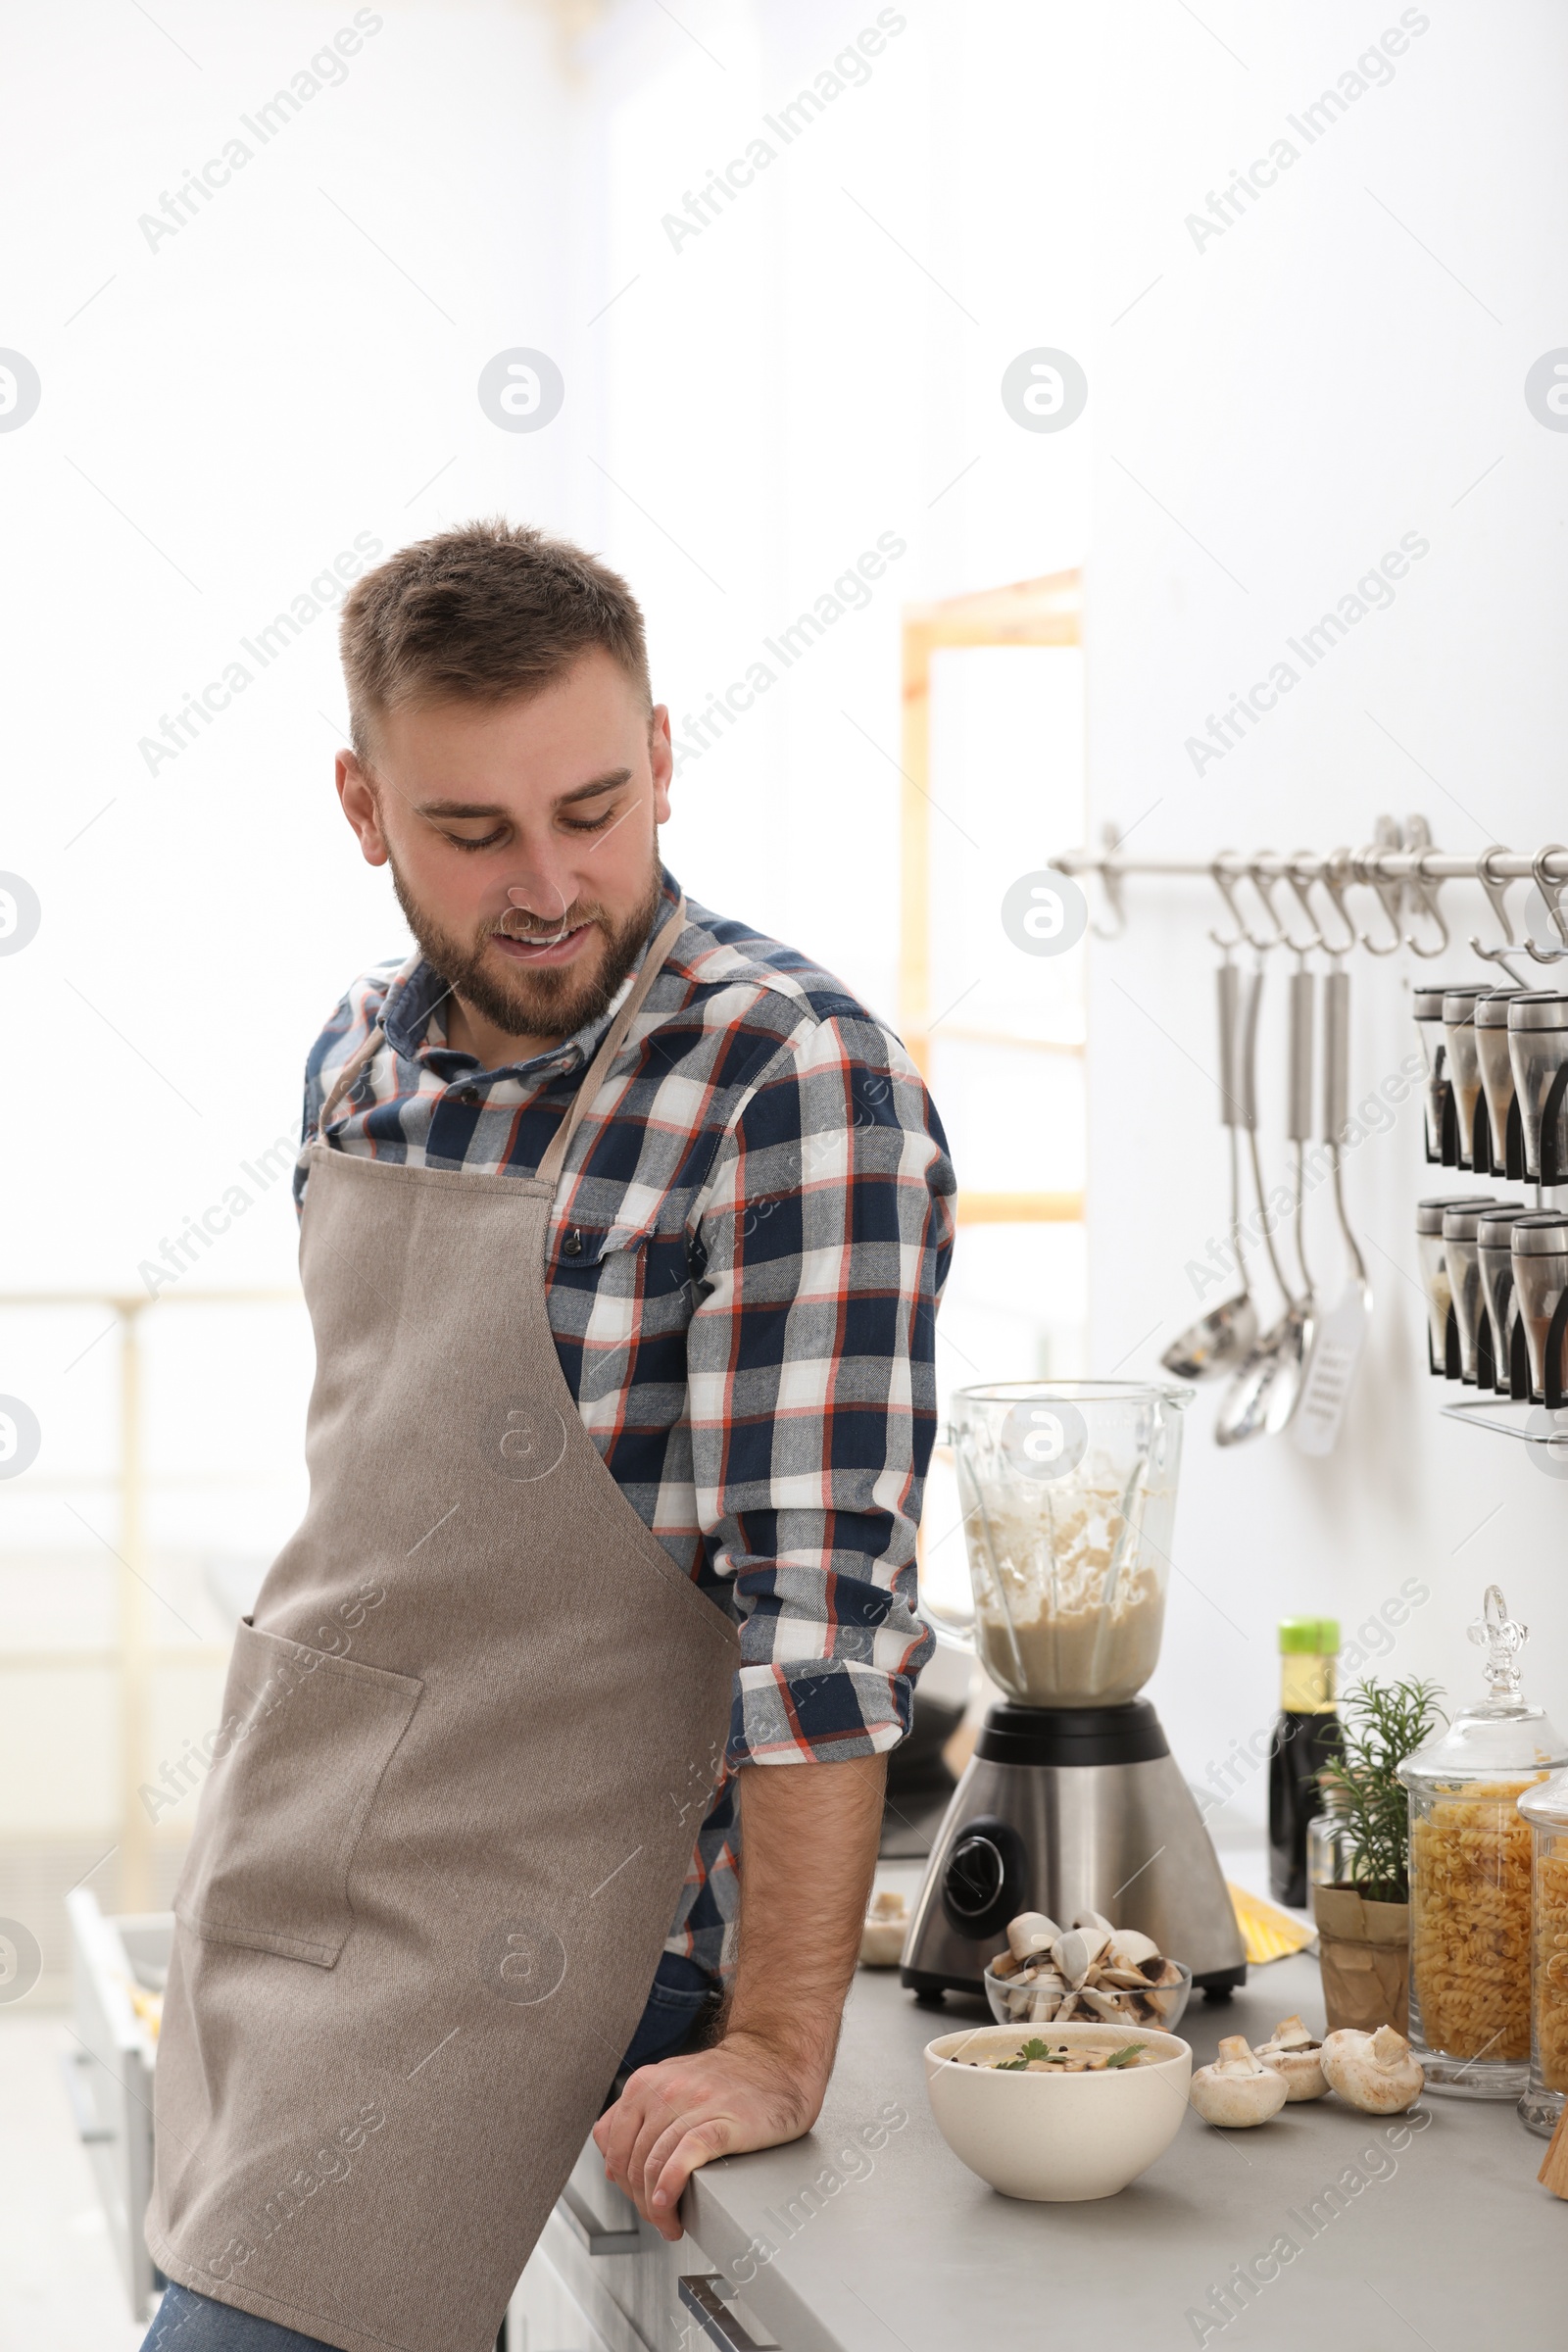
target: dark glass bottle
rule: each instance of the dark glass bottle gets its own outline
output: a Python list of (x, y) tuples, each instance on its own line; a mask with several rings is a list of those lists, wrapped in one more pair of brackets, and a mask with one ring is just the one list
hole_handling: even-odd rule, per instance
[(1308, 1822), (1323, 1809), (1315, 1775), (1334, 1755), (1339, 1740), (1335, 1680), (1340, 1632), (1337, 1620), (1303, 1618), (1281, 1621), (1279, 1632), (1281, 1662), (1281, 1710), (1269, 1758), (1269, 1824), (1270, 1888), (1277, 1901), (1300, 1909), (1307, 1904), (1306, 1837)]

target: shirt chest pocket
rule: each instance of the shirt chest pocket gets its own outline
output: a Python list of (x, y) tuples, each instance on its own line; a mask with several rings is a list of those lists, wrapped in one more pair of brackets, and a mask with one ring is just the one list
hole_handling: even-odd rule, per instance
[(601, 1343), (617, 1335), (633, 1309), (640, 1338), (686, 1329), (694, 1306), (693, 1268), (683, 1228), (661, 1232), (653, 1218), (644, 1223), (580, 1224), (564, 1227), (557, 1243), (549, 1279), (561, 1290), (583, 1334)]

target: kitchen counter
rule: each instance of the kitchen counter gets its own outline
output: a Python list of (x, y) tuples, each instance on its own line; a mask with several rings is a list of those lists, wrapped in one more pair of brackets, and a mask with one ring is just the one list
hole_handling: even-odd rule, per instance
[[(966, 2170), (938, 2134), (925, 2094), (920, 2050), (938, 2032), (989, 2019), (981, 2004), (950, 1996), (941, 2011), (918, 2006), (891, 1972), (858, 1974), (836, 2069), (819, 2126), (802, 2141), (708, 2166), (689, 2187), (678, 2267), (721, 2272), (786, 2352), (955, 2352), (955, 2347), (1083, 2343), (1112, 2318), (1116, 2339), (1145, 2351), (1220, 2342), (1303, 2352), (1330, 2342), (1353, 2352), (1425, 2343), (1431, 2352), (1466, 2352), (1505, 2331), (1512, 2352), (1561, 2352), (1568, 2269), (1568, 2209), (1535, 2181), (1546, 2142), (1525, 2131), (1511, 2103), (1426, 2096), (1409, 2118), (1365, 2118), (1334, 2098), (1291, 2107), (1255, 2132), (1218, 2133), (1190, 2111), (1167, 2153), (1118, 2197), (1073, 2205), (1028, 2204), (1000, 2196)], [(1203, 2064), (1224, 2033), (1243, 2032), (1254, 2045), (1292, 2011), (1322, 2019), (1316, 1962), (1302, 1955), (1253, 1971), (1248, 1989), (1217, 2009), (1195, 1997), (1180, 2030)], [(1208, 2296), (1260, 2257), (1265, 2279), (1224, 2313)]]

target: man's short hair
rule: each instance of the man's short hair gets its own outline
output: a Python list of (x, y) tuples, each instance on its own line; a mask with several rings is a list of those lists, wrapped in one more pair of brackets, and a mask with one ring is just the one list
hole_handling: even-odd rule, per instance
[(357, 756), (366, 760), (378, 716), (401, 706), (456, 701), (493, 702), (535, 694), (563, 675), (585, 651), (599, 646), (612, 658), (652, 710), (645, 629), (641, 610), (624, 580), (592, 556), (568, 542), (499, 516), (468, 523), (405, 548), (354, 584), (343, 605), (339, 644), (348, 687), (352, 739)]

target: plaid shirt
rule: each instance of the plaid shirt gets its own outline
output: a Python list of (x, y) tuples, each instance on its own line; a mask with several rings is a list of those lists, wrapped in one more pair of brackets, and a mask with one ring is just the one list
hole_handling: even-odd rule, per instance
[[(915, 1604), (915, 1537), (935, 1425), (934, 1323), (952, 1250), (954, 1176), (937, 1113), (903, 1045), (834, 979), (796, 952), (688, 901), (686, 924), (569, 1151), (548, 1230), (547, 1307), (561, 1363), (587, 1429), (628, 1501), (673, 1557), (739, 1626), (741, 1650), (724, 1769), (700, 1833), (667, 1946), (719, 1975), (731, 1966), (740, 1848), (735, 1767), (851, 1757), (894, 1746), (908, 1729), (913, 1681), (934, 1645)], [(330, 1123), (333, 1146), (394, 1162), (532, 1175), (614, 1010), (550, 1052), (490, 1072), (446, 1044), (443, 980), (418, 956), (365, 974), (343, 1000), (308, 1058), (303, 1133), (311, 1140), (336, 1075), (379, 1019), (386, 1035)], [(679, 895), (666, 868), (656, 931)]]

